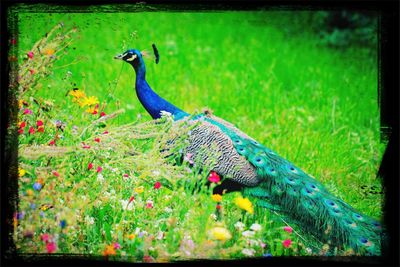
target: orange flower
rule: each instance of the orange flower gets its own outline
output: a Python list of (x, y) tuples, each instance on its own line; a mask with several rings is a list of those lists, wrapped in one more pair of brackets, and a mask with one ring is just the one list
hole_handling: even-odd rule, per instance
[(103, 250), (103, 255), (106, 256), (112, 255), (116, 255), (116, 251), (115, 250), (114, 245), (107, 245), (104, 251)]
[(49, 49), (51, 48), (48, 49), (44, 52), (45, 54), (50, 56), (54, 54), (55, 52), (55, 50), (53, 49)]

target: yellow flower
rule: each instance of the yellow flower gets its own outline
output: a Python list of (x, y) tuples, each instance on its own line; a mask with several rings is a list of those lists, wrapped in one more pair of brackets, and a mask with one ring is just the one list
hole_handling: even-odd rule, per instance
[(81, 90), (77, 89), (79, 90), (72, 90), (68, 93), (76, 99), (85, 98), (86, 98), (86, 97), (85, 93)]
[(211, 197), (213, 201), (217, 202), (221, 202), (222, 200), (222, 196), (219, 194), (213, 194)]
[(139, 193), (139, 194), (144, 192), (144, 187), (142, 186), (140, 186), (136, 188), (133, 190), (137, 193)]
[(97, 112), (97, 108), (95, 107), (88, 107), (90, 108), (86, 109), (86, 112), (90, 114), (95, 114)]
[(209, 231), (208, 233), (211, 239), (223, 241), (230, 239), (231, 239), (232, 236), (228, 229), (227, 229), (223, 227), (215, 227), (210, 230)]
[(86, 97), (82, 99), (82, 100), (78, 102), (81, 107), (87, 106), (91, 106), (99, 103), (99, 99), (98, 101), (97, 97), (91, 96), (90, 97)]
[(128, 237), (128, 239), (132, 240), (137, 236), (134, 234), (129, 234)]
[(234, 201), (237, 206), (242, 209), (247, 211), (248, 213), (253, 214), (254, 211), (253, 206), (249, 199), (248, 198), (238, 197), (234, 199)]
[(26, 171), (24, 169), (20, 168), (18, 168), (19, 177), (21, 177), (25, 175), (26, 173)]

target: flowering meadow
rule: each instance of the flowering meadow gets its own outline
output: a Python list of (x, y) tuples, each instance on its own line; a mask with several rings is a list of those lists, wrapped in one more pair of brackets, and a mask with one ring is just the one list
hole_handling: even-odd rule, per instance
[[(155, 122), (140, 114), (140, 108), (123, 105), (124, 99), (119, 99), (112, 93), (126, 85), (132, 87), (134, 79), (127, 81), (123, 79), (109, 82), (109, 93), (104, 93), (92, 83), (93, 79), (90, 73), (96, 71), (96, 64), (85, 64), (86, 69), (77, 75), (75, 70), (86, 59), (77, 57), (72, 47), (81, 45), (84, 29), (65, 23), (59, 23), (36, 41), (24, 42), (24, 49), (16, 50), (21, 40), (11, 35), (9, 60), (14, 70), (10, 76), (19, 82), (10, 86), (18, 100), (18, 120), (7, 129), (18, 132), (18, 206), (13, 218), (13, 238), (18, 254), (81, 254), (101, 257), (105, 260), (140, 262), (165, 262), (200, 259), (237, 259), (294, 256), (346, 255), (352, 251), (339, 251), (319, 242), (275, 212), (254, 206), (251, 200), (236, 192), (219, 195), (212, 193), (214, 187), (221, 183), (221, 177), (211, 170), (200, 169), (190, 154), (184, 155), (182, 164), (177, 164), (180, 159), (169, 156), (171, 152), (180, 152), (191, 129), (184, 121), (175, 124), (167, 114)], [(341, 117), (332, 123), (335, 130), (331, 141), (343, 144), (360, 143), (359, 166), (365, 166), (365, 176), (371, 177), (378, 167), (383, 148), (377, 139), (378, 133), (373, 130), (365, 131), (362, 137), (357, 131), (342, 136), (341, 123), (351, 123)], [(364, 212), (376, 216), (381, 216), (381, 195), (375, 194), (365, 198), (365, 204), (357, 203), (363, 192), (359, 187), (365, 177), (356, 176), (357, 185), (352, 188), (356, 193), (346, 196), (347, 192), (338, 192), (333, 181), (327, 180), (327, 187), (336, 194), (341, 195)], [(315, 167), (314, 173), (321, 172), (328, 179), (335, 171), (344, 175), (344, 170), (336, 167), (339, 163), (335, 159), (323, 167)], [(290, 108), (286, 115), (312, 124), (318, 118), (306, 115), (307, 111)], [(287, 132), (286, 128), (269, 129), (261, 139)], [(313, 159), (321, 150), (316, 149), (303, 157), (312, 165)], [(368, 177), (376, 192), (380, 190), (380, 182)], [(336, 182), (344, 188), (349, 188), (348, 179)], [(375, 125), (379, 122), (377, 117), (361, 124)], [(106, 54), (111, 59), (117, 51), (95, 51)], [(132, 89), (129, 93), (134, 105), (139, 105)], [(116, 63), (110, 62), (116, 66), (112, 68), (117, 75), (121, 67)], [(260, 127), (261, 121), (255, 118), (256, 124), (249, 132)], [(179, 53), (171, 42), (170, 53)], [(140, 37), (134, 34), (129, 37), (132, 42)], [(249, 98), (248, 107), (254, 102), (254, 98)], [(243, 124), (246, 119), (238, 119), (238, 124)], [(314, 145), (304, 140), (304, 146)], [(184, 105), (192, 105), (189, 98)], [(339, 140), (348, 137), (348, 143)], [(175, 139), (173, 146), (167, 140)], [(178, 95), (176, 101), (184, 101)], [(343, 157), (345, 164), (352, 165)], [(52, 84), (60, 85), (56, 89)], [(295, 145), (300, 148), (303, 143)]]

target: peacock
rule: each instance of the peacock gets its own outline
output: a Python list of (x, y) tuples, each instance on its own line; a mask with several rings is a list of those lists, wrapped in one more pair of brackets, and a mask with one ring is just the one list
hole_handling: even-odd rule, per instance
[[(351, 248), (358, 255), (380, 255), (384, 237), (382, 225), (377, 221), (357, 211), (347, 203), (331, 194), (321, 183), (272, 150), (264, 146), (238, 129), (232, 124), (214, 115), (210, 112), (206, 111), (190, 118), (198, 123), (191, 131), (188, 144), (183, 153), (190, 153), (193, 159), (200, 158), (199, 162), (207, 162), (204, 153), (200, 153), (201, 148), (212, 149), (217, 149), (219, 153), (217, 161), (213, 166), (212, 170), (230, 184), (230, 188), (235, 188), (241, 190), (242, 194), (254, 200), (255, 205), (276, 211), (297, 224), (304, 231), (310, 233), (318, 239), (324, 242), (343, 249)], [(186, 119), (191, 115), (161, 97), (152, 90), (146, 80), (146, 68), (142, 53), (136, 49), (130, 49), (114, 58), (128, 62), (133, 68), (136, 74), (135, 88), (138, 99), (153, 119), (159, 119), (165, 112), (170, 113), (175, 121)]]

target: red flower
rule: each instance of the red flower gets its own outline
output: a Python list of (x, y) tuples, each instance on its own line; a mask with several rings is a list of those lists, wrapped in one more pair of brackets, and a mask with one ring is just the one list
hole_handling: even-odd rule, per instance
[(49, 145), (52, 145), (50, 146), (55, 145), (55, 140), (51, 140), (49, 143)]
[(107, 130), (102, 133), (104, 134), (108, 134), (109, 132)]
[(100, 117), (102, 117), (106, 115), (106, 113), (102, 111), (100, 114)]
[(48, 253), (52, 253), (56, 251), (57, 247), (55, 243), (56, 242), (51, 242), (46, 244), (46, 248)]
[(60, 175), (57, 171), (53, 171), (52, 174), (57, 177), (61, 176)]
[(18, 130), (18, 132), (19, 134), (23, 134), (24, 133), (24, 129), (22, 128)]
[(100, 142), (100, 138), (95, 138), (94, 141), (99, 143)]
[(220, 177), (216, 172), (212, 171), (211, 171), (209, 176), (208, 179), (209, 181), (213, 183), (217, 183), (220, 182)]
[(100, 173), (102, 171), (102, 167), (100, 166), (97, 168), (97, 172)]
[(98, 112), (95, 108), (92, 113), (94, 115), (96, 115)]
[(292, 242), (290, 239), (287, 239), (282, 242), (282, 243), (285, 248), (291, 247), (290, 246)]
[(147, 263), (149, 263), (154, 262), (154, 258), (152, 256), (148, 255), (144, 255), (143, 257), (143, 261)]
[(88, 170), (91, 170), (93, 167), (93, 163), (90, 162), (88, 165)]
[(25, 128), (26, 124), (26, 122), (24, 121), (22, 121), (19, 126), (21, 130), (22, 129)]
[(39, 127), (38, 127), (37, 131), (43, 133), (44, 133), (44, 128), (45, 127), (41, 126)]
[(158, 180), (154, 185), (154, 189), (159, 189), (161, 186), (161, 184)]
[(31, 51), (27, 53), (27, 55), (31, 60), (34, 56), (34, 53)]
[(146, 206), (146, 208), (153, 208), (153, 202), (151, 201), (147, 201)]
[(286, 226), (282, 229), (285, 231), (289, 233), (292, 233), (293, 229), (289, 226)]
[(216, 207), (217, 210), (220, 210), (221, 209), (221, 205), (217, 204)]
[(29, 132), (30, 134), (34, 134), (35, 132), (35, 130), (32, 126), (29, 128)]
[(46, 242), (46, 244), (49, 240), (49, 235), (47, 234), (42, 234), (41, 237), (42, 241)]
[(34, 69), (30, 69), (29, 71), (31, 75), (32, 73), (32, 76), (35, 72), (35, 70)]
[(128, 205), (134, 200), (134, 196), (131, 196), (129, 200)]
[(43, 126), (44, 125), (42, 120), (38, 120), (37, 123), (37, 127)]
[(88, 145), (83, 142), (82, 143), (82, 148), (87, 149), (91, 148), (90, 147), (90, 145)]

